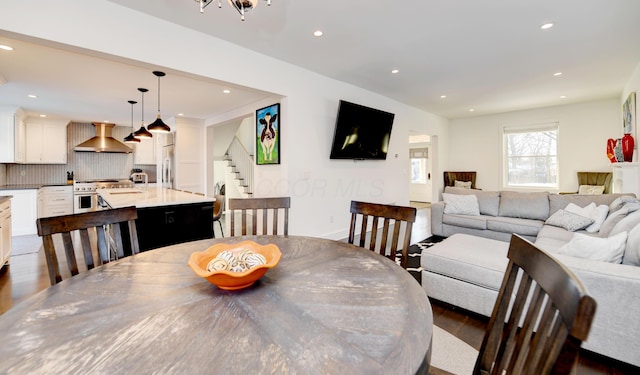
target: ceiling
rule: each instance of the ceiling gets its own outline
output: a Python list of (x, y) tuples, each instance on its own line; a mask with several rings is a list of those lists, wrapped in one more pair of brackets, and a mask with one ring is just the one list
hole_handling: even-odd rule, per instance
[[(198, 2), (186, 0), (109, 0), (115, 3), (234, 43), (447, 118), (458, 118), (609, 98), (619, 98), (627, 81), (640, 61), (640, 1), (634, 0), (417, 0), (410, 2), (343, 0), (306, 1), (274, 0), (269, 8), (264, 0), (241, 21), (238, 13), (224, 0), (219, 10), (216, 0), (200, 15)], [(126, 100), (140, 100), (139, 86), (151, 89), (145, 97), (145, 123), (151, 123), (157, 109), (157, 78), (150, 72), (161, 68), (104, 56), (100, 56), (14, 39), (0, 31), (0, 44), (13, 43), (14, 51), (0, 51), (0, 75), (8, 82), (0, 86), (0, 103), (21, 106), (33, 114), (45, 113), (81, 121), (109, 121), (124, 124), (131, 123), (131, 108)], [(164, 69), (167, 76), (161, 79), (161, 103), (163, 118), (183, 113), (188, 117), (208, 118), (265, 98), (271, 94)], [(134, 120), (137, 125), (141, 118), (139, 104), (135, 108)], [(540, 26), (548, 21), (555, 24), (551, 29), (541, 30)], [(317, 29), (324, 31), (322, 38), (311, 35)], [(31, 92), (39, 95), (37, 99), (26, 98)], [(230, 95), (222, 93), (223, 89), (231, 89)], [(46, 54), (47, 61), (37, 57)]]

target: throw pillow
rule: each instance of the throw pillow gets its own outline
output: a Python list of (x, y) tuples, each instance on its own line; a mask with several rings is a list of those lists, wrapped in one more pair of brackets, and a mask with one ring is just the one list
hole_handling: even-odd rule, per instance
[(561, 227), (569, 231), (573, 232), (577, 230), (583, 229), (592, 224), (594, 221), (593, 219), (569, 212), (561, 209), (549, 217), (544, 223), (553, 226)]
[(599, 231), (602, 224), (605, 220), (609, 211), (609, 205), (602, 205), (596, 206), (595, 202), (593, 202), (583, 208), (573, 203), (569, 203), (565, 209), (566, 211), (590, 218), (594, 220), (593, 224), (589, 225), (585, 230), (590, 233), (594, 233)]
[(620, 220), (612, 229), (608, 235), (609, 237), (617, 234), (621, 232), (629, 232), (638, 225), (640, 224), (640, 211), (637, 211), (630, 213)]
[(598, 195), (603, 194), (604, 190), (604, 186), (592, 185), (580, 185), (579, 188), (578, 194), (585, 195)]
[(454, 183), (454, 187), (464, 188), (469, 189), (471, 188), (472, 182), (470, 181), (461, 181), (455, 180)]
[(476, 216), (480, 215), (479, 209), (478, 198), (474, 195), (462, 195), (442, 193), (443, 199), (445, 204), (444, 209), (444, 214), (452, 214), (471, 215)]
[(625, 208), (622, 208), (609, 214), (605, 220), (602, 224), (599, 233), (600, 237), (608, 237), (610, 233), (617, 224), (628, 215), (629, 211)]
[(624, 253), (622, 259), (622, 263), (627, 265), (640, 266), (640, 226), (636, 226), (630, 231), (629, 231)]
[(610, 203), (609, 208), (609, 212), (612, 213), (618, 210), (623, 207), (626, 203), (635, 202), (637, 202), (637, 199), (631, 196), (622, 196), (615, 199)]
[(606, 238), (601, 238), (579, 233), (575, 233), (570, 241), (556, 251), (556, 253), (570, 256), (614, 263), (620, 263), (624, 252), (627, 238), (627, 233), (623, 232), (614, 236)]

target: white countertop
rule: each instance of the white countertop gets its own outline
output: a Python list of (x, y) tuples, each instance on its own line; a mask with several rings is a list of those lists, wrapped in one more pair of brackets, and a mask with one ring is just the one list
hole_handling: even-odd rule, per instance
[(99, 189), (97, 192), (106, 202), (112, 208), (119, 208), (131, 206), (136, 206), (137, 208), (154, 207), (175, 205), (199, 203), (206, 202), (215, 202), (214, 198), (158, 187), (153, 187), (145, 188), (140, 188)]

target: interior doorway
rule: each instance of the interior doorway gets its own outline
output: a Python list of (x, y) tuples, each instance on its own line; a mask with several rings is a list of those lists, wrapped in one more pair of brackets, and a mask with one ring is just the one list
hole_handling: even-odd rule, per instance
[(409, 138), (410, 168), (410, 182), (409, 197), (410, 201), (415, 202), (430, 203), (432, 199), (433, 179), (433, 161), (431, 145), (431, 136), (423, 134), (411, 134)]

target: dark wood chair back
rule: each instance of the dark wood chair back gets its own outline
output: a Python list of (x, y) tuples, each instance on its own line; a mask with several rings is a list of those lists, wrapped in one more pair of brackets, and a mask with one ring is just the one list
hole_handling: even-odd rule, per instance
[[(123, 208), (36, 219), (38, 235), (42, 237), (43, 244), (51, 285), (62, 281), (53, 235), (60, 233), (68, 268), (73, 277), (79, 273), (74, 244), (71, 236), (73, 231), (78, 231), (80, 236), (80, 243), (76, 245), (81, 248), (87, 270), (103, 264), (101, 254), (109, 255), (109, 239), (105, 230), (105, 226), (110, 226), (109, 233), (117, 248), (129, 251), (133, 254), (139, 253), (139, 247), (135, 221), (137, 217), (137, 210), (134, 206)], [(127, 224), (129, 235), (128, 247), (125, 247), (120, 223)], [(94, 259), (89, 231), (95, 230), (97, 255)]]
[(443, 171), (444, 182), (444, 186), (451, 186), (451, 187), (455, 186), (455, 181), (467, 182), (471, 182), (471, 188), (476, 189), (476, 171)]
[[(272, 197), (270, 198), (230, 198), (228, 202), (229, 207), (230, 225), (230, 235), (235, 237), (235, 212), (240, 211), (241, 215), (242, 231), (242, 235), (247, 235), (247, 226), (248, 216), (251, 215), (252, 219), (252, 228), (251, 235), (268, 235), (268, 222), (272, 223), (272, 230), (270, 234), (274, 235), (278, 235), (279, 229), (279, 213), (281, 209), (284, 214), (284, 219), (281, 233), (288, 236), (288, 217), (290, 205), (290, 197)], [(262, 211), (262, 231), (258, 233), (258, 211)]]
[[(401, 266), (406, 269), (407, 267), (407, 252), (410, 245), (412, 227), (416, 217), (416, 209), (412, 207), (389, 205), (356, 201), (352, 201), (350, 209), (351, 214), (351, 218), (348, 242), (354, 244), (356, 233), (356, 223), (360, 215), (361, 221), (359, 233), (359, 246), (367, 248), (391, 259), (395, 261), (399, 243), (402, 224), (404, 222), (404, 237), (401, 244), (402, 248), (401, 262)], [(367, 243), (367, 234), (369, 219), (372, 218), (371, 234)], [(379, 226), (379, 219), (383, 220), (382, 232), (378, 241)], [(387, 250), (389, 238), (391, 241), (391, 247)], [(389, 231), (391, 225), (393, 225), (393, 232)]]
[[(224, 234), (222, 225), (221, 221), (222, 213), (224, 212), (225, 200), (225, 196), (223, 195), (215, 195), (214, 198), (215, 198), (213, 216), (213, 222), (215, 227), (215, 222), (218, 222), (221, 230), (222, 237), (224, 237)], [(214, 231), (214, 239), (215, 237), (215, 229)]]
[(523, 238), (513, 234), (508, 253), (509, 262), (496, 303), (485, 334), (473, 374), (570, 374), (575, 365), (581, 342), (587, 339), (596, 308), (596, 301), (587, 294), (581, 282), (571, 271), (558, 261)]

